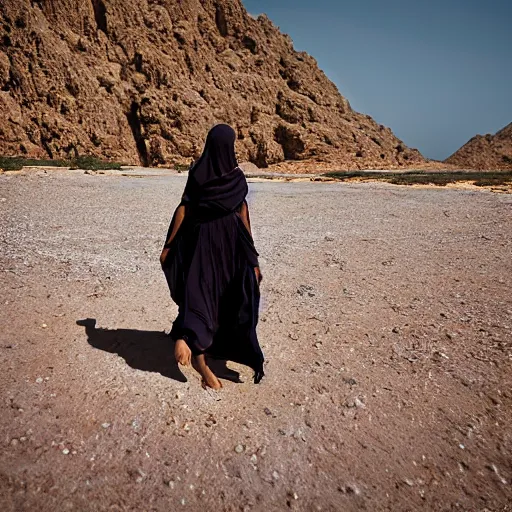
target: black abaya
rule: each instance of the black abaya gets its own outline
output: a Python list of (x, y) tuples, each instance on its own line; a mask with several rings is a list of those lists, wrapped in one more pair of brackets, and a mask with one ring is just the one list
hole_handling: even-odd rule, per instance
[[(256, 334), (259, 304), (259, 287), (254, 269), (258, 264), (258, 256), (252, 238), (239, 213), (248, 189), (244, 174), (237, 166), (234, 150), (235, 135), (233, 130), (225, 125), (218, 125), (210, 131), (203, 154), (190, 172), (182, 203), (185, 208), (185, 217), (174, 238), (168, 246), (169, 252), (163, 267), (172, 298), (179, 307), (179, 313), (173, 325), (171, 335), (175, 340), (184, 339), (195, 355), (204, 353), (250, 366), (255, 371), (254, 382), (259, 382), (263, 376), (263, 356)], [(168, 240), (174, 226), (174, 217), (167, 233)]]

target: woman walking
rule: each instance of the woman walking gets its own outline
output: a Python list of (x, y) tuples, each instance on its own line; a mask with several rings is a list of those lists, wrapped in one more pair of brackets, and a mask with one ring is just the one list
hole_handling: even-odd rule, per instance
[(264, 358), (257, 339), (256, 328), (258, 320), (260, 271), (251, 231), (249, 212), (246, 200), (248, 186), (244, 175), (237, 162), (235, 152), (235, 131), (227, 125), (217, 125), (208, 134), (203, 154), (190, 170), (182, 201), (174, 213), (160, 259), (172, 298), (179, 308), (179, 313), (172, 326), (171, 336), (175, 341), (175, 357), (179, 364), (186, 365), (191, 364), (201, 374), (203, 387), (218, 389), (223, 386), (207, 365), (205, 355), (233, 361), (250, 366), (254, 371), (254, 382), (259, 383), (264, 374), (263, 367)]

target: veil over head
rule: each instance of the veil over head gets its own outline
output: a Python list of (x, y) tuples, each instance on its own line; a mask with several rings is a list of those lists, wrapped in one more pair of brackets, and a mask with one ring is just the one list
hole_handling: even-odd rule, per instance
[(235, 151), (235, 144), (236, 134), (230, 126), (224, 124), (220, 124), (212, 128), (208, 134), (202, 155), (190, 170), (182, 201), (183, 203), (202, 208), (231, 212), (237, 208), (244, 200), (248, 192), (248, 187), (246, 179), (242, 171), (238, 166)]

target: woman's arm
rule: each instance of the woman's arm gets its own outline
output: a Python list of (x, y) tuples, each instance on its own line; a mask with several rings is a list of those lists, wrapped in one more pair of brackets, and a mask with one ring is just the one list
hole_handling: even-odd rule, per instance
[(240, 208), (240, 216), (244, 225), (251, 236), (252, 238), (252, 234), (250, 222), (250, 218), (248, 206), (246, 201), (244, 200)]
[[(252, 238), (252, 233), (251, 229), (249, 209), (245, 199), (240, 208), (240, 216), (243, 223)], [(258, 284), (262, 281), (263, 277), (259, 267), (254, 268)]]
[(182, 224), (185, 217), (185, 205), (180, 205), (176, 210), (173, 217), (172, 225), (172, 229), (168, 239), (165, 244), (160, 257), (160, 261), (161, 265), (163, 265), (167, 257), (169, 250), (169, 246), (175, 237), (178, 231)]

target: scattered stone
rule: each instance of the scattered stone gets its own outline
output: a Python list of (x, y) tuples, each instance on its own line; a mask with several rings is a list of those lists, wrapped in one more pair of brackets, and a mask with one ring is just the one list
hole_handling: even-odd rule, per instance
[(64, 455), (68, 455), (70, 452), (70, 450), (66, 448), (62, 450), (62, 452)]
[(41, 327), (43, 328), (47, 328), (48, 327), (47, 324), (43, 323)]
[(37, 377), (39, 378), (36, 378), (35, 382), (39, 384), (43, 382), (43, 378), (41, 377)]
[(329, 232), (325, 237), (325, 241), (329, 242), (333, 242), (335, 240)]
[(272, 416), (272, 413), (270, 409), (266, 407), (264, 409), (264, 413), (268, 416)]
[(357, 384), (356, 380), (352, 378), (343, 378), (343, 381), (347, 384), (351, 386), (353, 386)]
[(411, 487), (414, 486), (414, 482), (411, 479), (405, 478), (404, 481), (405, 484)]
[(253, 454), (250, 459), (251, 463), (254, 465), (256, 465), (258, 461), (257, 456), (256, 454)]
[(356, 398), (350, 398), (345, 401), (345, 406), (349, 408), (364, 408), (366, 407), (364, 403), (359, 397), (354, 397)]
[(103, 425), (101, 425), (103, 429), (105, 429), (109, 428), (111, 424), (107, 422), (103, 423), (101, 424)]
[(392, 330), (393, 333), (399, 333), (399, 329), (398, 327), (394, 327)]
[(207, 418), (205, 422), (205, 426), (210, 427), (214, 426), (217, 422), (217, 421), (213, 415), (211, 413), (208, 418)]
[(278, 480), (280, 477), (279, 473), (277, 471), (273, 471), (272, 476), (272, 477), (274, 480)]
[(16, 447), (19, 443), (18, 439), (14, 438), (13, 438), (10, 443), (11, 446)]
[(354, 401), (354, 404), (356, 408), (365, 408), (365, 404), (358, 398), (356, 397)]
[(491, 464), (489, 467), (496, 475), (499, 479), (500, 481), (503, 485), (507, 485), (508, 482), (507, 481), (505, 478), (501, 476), (497, 467), (495, 464)]
[(361, 491), (359, 487), (355, 484), (349, 484), (345, 486), (344, 491), (345, 492), (348, 494), (353, 494), (359, 496), (361, 493)]
[(308, 285), (300, 285), (297, 291), (298, 294), (302, 296), (306, 295), (310, 296), (310, 297), (315, 295), (313, 292), (313, 287)]
[(244, 449), (243, 445), (239, 444), (234, 448), (235, 452), (239, 454), (243, 452), (244, 450)]

